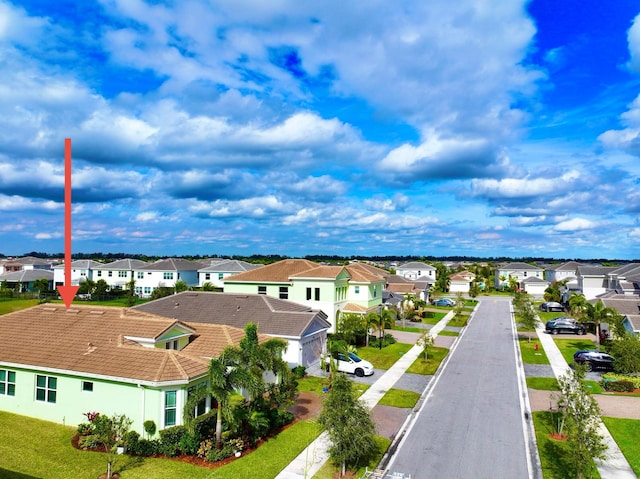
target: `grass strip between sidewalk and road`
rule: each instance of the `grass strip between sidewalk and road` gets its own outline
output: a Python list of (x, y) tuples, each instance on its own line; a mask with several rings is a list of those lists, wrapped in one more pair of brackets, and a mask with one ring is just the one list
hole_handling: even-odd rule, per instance
[(441, 363), (449, 352), (448, 348), (433, 346), (428, 347), (428, 358), (426, 361), (421, 354), (406, 371), (408, 373), (426, 375), (434, 375)]
[(390, 406), (400, 408), (413, 408), (417, 403), (420, 397), (420, 394), (412, 391), (390, 388), (385, 394), (378, 403), (380, 405)]
[[(519, 337), (519, 343), (522, 359), (525, 364), (539, 364), (546, 365), (550, 364), (545, 352), (537, 337), (531, 339)], [(534, 349), (538, 344), (538, 350)]]

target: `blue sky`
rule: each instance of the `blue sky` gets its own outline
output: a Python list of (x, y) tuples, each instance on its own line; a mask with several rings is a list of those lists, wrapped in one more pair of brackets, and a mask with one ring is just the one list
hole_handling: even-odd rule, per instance
[(640, 4), (635, 0), (532, 0), (338, 1), (189, 0), (169, 2), (136, 0), (0, 2), (0, 254), (19, 255), (29, 251), (62, 252), (64, 245), (64, 137), (73, 141), (73, 249), (78, 252), (122, 252), (164, 255), (212, 254), (355, 255), (445, 255), (640, 259)]

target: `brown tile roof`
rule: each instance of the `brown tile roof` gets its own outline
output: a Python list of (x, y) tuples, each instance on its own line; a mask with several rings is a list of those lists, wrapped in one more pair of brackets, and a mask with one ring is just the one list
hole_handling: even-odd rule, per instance
[(321, 265), (312, 269), (298, 273), (290, 275), (290, 277), (305, 278), (320, 278), (335, 279), (345, 270), (345, 266), (335, 266)]
[[(31, 308), (0, 316), (0, 328), (6, 337), (12, 338), (10, 345), (0, 349), (0, 363), (18, 364), (27, 367), (46, 368), (93, 376), (108, 376), (135, 382), (155, 383), (169, 381), (185, 382), (205, 374), (208, 368), (209, 358), (218, 356), (226, 346), (236, 344), (244, 335), (244, 331), (226, 326), (206, 324), (182, 324), (173, 320), (129, 309), (88, 306), (73, 306), (67, 310), (61, 305), (41, 305)], [(196, 331), (191, 343), (181, 351), (144, 347), (124, 337), (147, 338), (156, 338), (176, 324)]]
[(325, 313), (296, 303), (271, 297), (266, 295), (250, 294), (203, 292), (183, 292), (143, 304), (135, 307), (134, 310), (147, 312), (155, 315), (177, 319), (191, 325), (204, 323), (229, 325), (243, 330), (247, 323), (251, 322), (257, 324), (260, 333), (276, 336), (302, 337), (311, 325), (319, 323), (329, 327)]
[(353, 277), (355, 271), (359, 271), (363, 274), (367, 274), (384, 278), (387, 278), (391, 274), (385, 270), (366, 263), (350, 263), (347, 267), (347, 269)]
[(413, 283), (392, 283), (387, 286), (387, 290), (392, 292), (399, 293), (412, 293), (416, 291)]
[(287, 259), (248, 271), (234, 275), (224, 279), (225, 282), (230, 281), (263, 282), (267, 282), (284, 283), (289, 282), (289, 278), (293, 275), (311, 270), (321, 266), (316, 263), (305, 259)]

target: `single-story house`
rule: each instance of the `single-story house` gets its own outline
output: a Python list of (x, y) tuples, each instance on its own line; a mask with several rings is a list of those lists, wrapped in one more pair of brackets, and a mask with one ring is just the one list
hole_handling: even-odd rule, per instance
[(319, 310), (287, 300), (283, 300), (266, 295), (206, 292), (183, 292), (143, 304), (132, 308), (137, 311), (143, 311), (159, 316), (171, 318), (192, 324), (214, 324), (231, 326), (242, 329), (249, 323), (257, 324), (259, 333), (283, 339), (289, 343), (283, 358), (291, 366), (302, 365), (306, 367), (319, 362), (321, 354), (326, 351), (327, 332), (331, 326), (325, 313)]
[[(191, 390), (206, 381), (210, 359), (218, 356), (228, 345), (237, 345), (245, 335), (245, 330), (224, 325), (187, 323), (130, 309), (73, 305), (68, 310), (62, 305), (44, 304), (0, 316), (0, 326), (4, 338), (11, 338), (0, 350), (0, 410), (63, 424), (76, 425), (87, 420), (82, 414), (93, 410), (107, 415), (124, 414), (133, 420), (132, 428), (142, 434), (144, 421), (153, 420), (159, 429), (183, 423), (183, 407)], [(212, 408), (208, 402), (199, 414)], [(269, 339), (260, 334), (260, 341)]]
[(19, 290), (19, 292), (29, 292), (36, 291), (34, 284), (34, 282), (45, 278), (48, 282), (48, 288), (53, 289), (54, 272), (50, 270), (38, 269), (27, 269), (12, 272), (0, 275), (0, 282), (6, 282), (9, 289)]

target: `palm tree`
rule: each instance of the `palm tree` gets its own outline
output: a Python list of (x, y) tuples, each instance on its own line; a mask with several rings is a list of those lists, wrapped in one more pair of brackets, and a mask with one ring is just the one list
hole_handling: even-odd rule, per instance
[(569, 298), (568, 301), (571, 315), (580, 321), (587, 315), (588, 307), (589, 303), (587, 302), (586, 297), (582, 294), (573, 293)]
[(613, 318), (617, 315), (617, 311), (613, 308), (607, 307), (599, 300), (595, 304), (587, 303), (587, 314), (590, 319), (594, 321), (595, 325), (596, 346), (596, 350), (599, 351), (600, 349), (600, 324), (603, 319)]
[(249, 370), (237, 361), (236, 347), (228, 346), (218, 358), (213, 358), (210, 363), (208, 373), (208, 386), (199, 388), (190, 395), (184, 408), (185, 423), (190, 425), (194, 418), (194, 411), (197, 404), (203, 399), (210, 396), (216, 400), (217, 405), (216, 428), (216, 445), (221, 447), (222, 419), (223, 412), (230, 416), (230, 398), (239, 390), (243, 388), (254, 392), (257, 388), (254, 377)]

